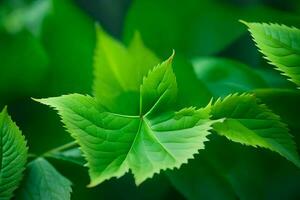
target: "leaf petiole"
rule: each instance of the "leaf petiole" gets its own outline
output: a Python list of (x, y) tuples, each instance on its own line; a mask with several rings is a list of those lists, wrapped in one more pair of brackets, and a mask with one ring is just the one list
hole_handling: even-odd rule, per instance
[(51, 154), (65, 150), (70, 148), (73, 147), (77, 146), (77, 142), (75, 141), (73, 141), (71, 142), (58, 147), (52, 149), (48, 151), (41, 155), (46, 157), (49, 156)]

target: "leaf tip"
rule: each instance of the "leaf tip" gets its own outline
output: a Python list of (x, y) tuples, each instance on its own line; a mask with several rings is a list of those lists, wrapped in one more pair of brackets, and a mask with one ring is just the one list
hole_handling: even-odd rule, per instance
[(247, 26), (248, 27), (249, 27), (249, 23), (244, 20), (241, 19), (237, 21), (239, 21), (239, 22)]
[(175, 51), (173, 48), (171, 56), (167, 59), (168, 64), (171, 64), (172, 63), (175, 56)]
[(47, 105), (46, 100), (45, 98), (41, 98), (41, 99), (31, 97), (32, 100), (39, 103)]
[(101, 32), (103, 30), (102, 27), (99, 22), (95, 22), (95, 28), (97, 32)]
[(5, 105), (1, 112), (2, 113), (7, 113), (7, 105)]

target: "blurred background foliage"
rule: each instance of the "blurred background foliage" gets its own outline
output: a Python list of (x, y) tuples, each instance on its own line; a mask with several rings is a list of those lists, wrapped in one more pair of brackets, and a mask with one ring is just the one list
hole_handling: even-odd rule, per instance
[[(146, 45), (162, 59), (167, 58), (175, 48), (176, 54), (174, 69), (178, 80), (179, 90), (178, 107), (193, 105), (200, 106), (206, 105), (212, 97), (224, 96), (233, 92), (253, 91), (287, 123), (300, 148), (300, 93), (289, 89), (294, 87), (269, 66), (255, 47), (245, 27), (238, 20), (282, 23), (300, 28), (300, 0), (139, 0), (31, 0), (0, 0), (0, 108), (7, 104), (12, 116), (26, 136), (31, 153), (39, 154), (71, 140), (70, 136), (65, 132), (56, 113), (34, 102), (30, 98), (56, 96), (69, 93), (83, 93), (90, 94), (93, 76), (93, 52), (95, 45), (95, 21), (113, 36), (127, 44), (135, 31), (139, 31)], [(210, 199), (300, 199), (300, 170), (276, 154), (260, 149), (256, 149), (228, 142), (220, 136), (210, 137), (211, 141), (206, 143), (206, 150), (201, 151), (195, 160), (191, 160), (188, 165), (184, 165), (181, 169), (160, 174), (138, 187), (134, 185), (133, 178), (129, 175), (117, 180), (110, 180), (93, 189), (86, 188), (88, 177), (86, 170), (78, 166), (60, 161), (50, 160), (61, 172), (73, 182), (72, 199)]]

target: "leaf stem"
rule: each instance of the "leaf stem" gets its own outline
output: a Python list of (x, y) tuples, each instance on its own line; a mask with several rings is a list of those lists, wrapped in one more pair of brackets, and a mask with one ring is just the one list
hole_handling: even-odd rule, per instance
[(34, 158), (38, 157), (36, 154), (30, 153), (28, 154), (28, 158)]
[(52, 153), (54, 153), (62, 151), (70, 148), (73, 147), (77, 146), (77, 142), (75, 141), (73, 141), (71, 142), (58, 147), (52, 149), (44, 153), (43, 156), (46, 156)]

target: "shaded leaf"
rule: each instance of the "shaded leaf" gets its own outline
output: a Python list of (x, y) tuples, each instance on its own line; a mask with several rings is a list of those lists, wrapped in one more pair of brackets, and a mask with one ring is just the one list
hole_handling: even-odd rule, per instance
[(232, 60), (223, 58), (205, 57), (201, 57), (193, 59), (193, 64), (194, 70), (198, 79), (203, 81), (207, 86), (210, 90), (214, 97), (224, 97), (231, 93), (238, 92), (244, 92), (252, 90), (258, 88), (262, 88), (267, 86), (264, 80), (252, 69), (246, 65)]
[(259, 103), (253, 95), (247, 94), (239, 95), (236, 94), (228, 96), (222, 100), (218, 99), (214, 104), (212, 108), (212, 116), (217, 119), (222, 118), (227, 118), (223, 123), (218, 123), (214, 125), (214, 130), (219, 134), (224, 136), (230, 140), (255, 147), (263, 147), (276, 152), (283, 156), (292, 162), (297, 166), (300, 167), (300, 163), (295, 144), (290, 134), (286, 125), (280, 121), (280, 117), (271, 112), (265, 105)]
[(43, 158), (38, 158), (33, 161), (29, 163), (26, 171), (26, 175), (23, 183), (21, 188), (18, 192), (17, 199), (28, 200), (71, 200), (71, 182), (59, 173), (48, 161)]
[(66, 161), (71, 162), (78, 165), (83, 166), (86, 162), (82, 155), (82, 153), (79, 148), (74, 148), (63, 151), (55, 152), (51, 152), (44, 156), (51, 158), (55, 158), (54, 159)]

